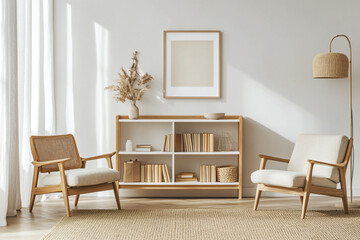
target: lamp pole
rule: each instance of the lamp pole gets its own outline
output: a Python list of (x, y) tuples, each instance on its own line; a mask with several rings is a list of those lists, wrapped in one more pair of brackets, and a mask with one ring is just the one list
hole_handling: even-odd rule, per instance
[[(350, 54), (349, 59), (349, 72), (350, 70), (349, 77), (349, 81), (350, 101), (350, 137), (353, 138), (353, 119), (352, 100), (352, 51), (351, 44), (349, 39), (346, 35), (340, 34), (342, 35), (337, 35), (332, 38), (329, 45), (329, 50), (331, 54), (331, 51), (332, 43), (335, 38), (341, 37), (346, 38), (347, 42), (348, 40)], [(353, 195), (352, 191), (353, 173), (353, 153), (352, 151), (350, 158), (350, 201), (352, 204), (352, 199)]]

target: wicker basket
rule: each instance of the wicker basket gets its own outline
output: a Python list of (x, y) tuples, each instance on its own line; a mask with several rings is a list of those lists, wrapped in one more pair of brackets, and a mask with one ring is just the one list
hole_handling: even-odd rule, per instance
[(220, 182), (236, 182), (237, 180), (237, 170), (236, 166), (231, 165), (227, 165), (225, 166), (221, 166), (217, 167), (217, 181)]

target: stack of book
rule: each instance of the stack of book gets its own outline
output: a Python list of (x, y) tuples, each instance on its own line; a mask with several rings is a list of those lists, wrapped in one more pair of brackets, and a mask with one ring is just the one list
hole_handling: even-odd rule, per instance
[(181, 172), (181, 174), (180, 172), (176, 178), (176, 182), (196, 182), (199, 180), (195, 177), (195, 173), (191, 172)]
[[(162, 151), (165, 152), (169, 152), (173, 151), (173, 145), (175, 152), (214, 152), (214, 148), (215, 142), (213, 133), (186, 133), (184, 134), (175, 134), (174, 138), (172, 134), (169, 134), (164, 137), (164, 141)], [(175, 143), (173, 144), (173, 138)]]
[(149, 144), (143, 144), (141, 145), (136, 145), (136, 151), (139, 152), (151, 152), (151, 145)]
[(141, 182), (171, 182), (171, 180), (169, 174), (168, 168), (166, 164), (149, 164), (145, 165), (141, 165)]
[(214, 165), (201, 165), (200, 168), (200, 182), (216, 182), (216, 166)]

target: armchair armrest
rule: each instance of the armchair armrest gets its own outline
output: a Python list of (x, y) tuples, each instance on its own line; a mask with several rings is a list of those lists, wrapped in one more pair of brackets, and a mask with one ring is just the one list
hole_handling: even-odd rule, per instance
[(308, 160), (308, 163), (311, 164), (316, 164), (329, 166), (333, 167), (340, 168), (344, 167), (345, 165), (341, 163), (339, 164), (335, 164), (324, 162), (313, 160)]
[(269, 160), (276, 161), (285, 163), (289, 163), (290, 160), (288, 159), (286, 159), (275, 157), (259, 154), (260, 159), (261, 157), (261, 161), (260, 165), (259, 170), (265, 169), (265, 167), (268, 159)]
[(63, 159), (52, 160), (46, 161), (40, 161), (42, 162), (37, 161), (33, 161), (32, 164), (37, 167), (39, 167), (47, 165), (56, 164), (63, 163), (70, 160), (70, 158), (65, 158)]
[(90, 157), (88, 158), (81, 158), (82, 162), (86, 162), (86, 161), (99, 159), (106, 158), (110, 158), (116, 153), (114, 152), (106, 154)]
[(289, 163), (290, 160), (288, 159), (286, 159), (275, 157), (265, 155), (259, 154), (259, 157), (263, 159), (277, 161), (287, 163)]

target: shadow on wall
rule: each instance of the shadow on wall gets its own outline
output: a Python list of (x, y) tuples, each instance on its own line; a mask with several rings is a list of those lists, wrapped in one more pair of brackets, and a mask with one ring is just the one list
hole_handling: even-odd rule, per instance
[[(270, 129), (262, 125), (256, 121), (250, 118), (244, 118), (244, 127), (243, 140), (244, 138), (243, 147), (244, 151), (243, 158), (243, 197), (252, 197), (255, 195), (256, 185), (251, 182), (250, 176), (252, 172), (259, 169), (260, 163), (260, 159), (257, 154), (263, 154), (267, 155), (280, 157), (285, 158), (290, 158), (294, 145), (294, 143), (283, 137), (278, 134)], [(287, 164), (269, 161), (266, 168), (287, 169)]]

